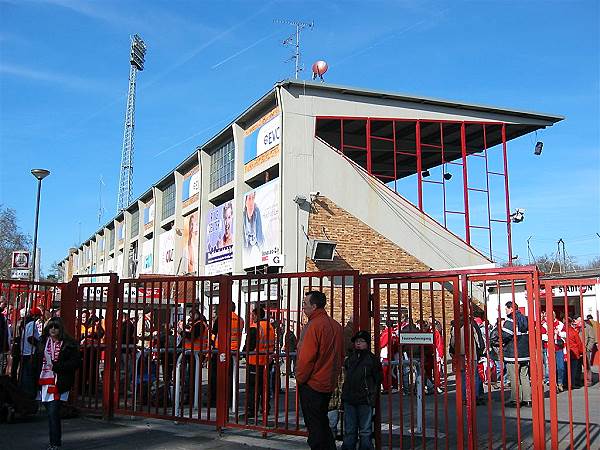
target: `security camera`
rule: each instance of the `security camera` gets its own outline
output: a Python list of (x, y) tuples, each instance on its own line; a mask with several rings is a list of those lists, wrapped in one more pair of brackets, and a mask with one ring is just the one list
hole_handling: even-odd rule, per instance
[(311, 201), (313, 201), (320, 196), (320, 191), (312, 191), (314, 192), (310, 192), (309, 195), (311, 199)]

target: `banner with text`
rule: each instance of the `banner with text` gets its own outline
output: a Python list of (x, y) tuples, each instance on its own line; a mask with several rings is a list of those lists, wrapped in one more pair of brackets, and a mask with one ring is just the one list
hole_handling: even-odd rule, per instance
[(208, 212), (206, 236), (205, 275), (215, 275), (233, 272), (234, 224), (234, 218), (233, 203), (230, 201), (222, 205), (216, 207)]

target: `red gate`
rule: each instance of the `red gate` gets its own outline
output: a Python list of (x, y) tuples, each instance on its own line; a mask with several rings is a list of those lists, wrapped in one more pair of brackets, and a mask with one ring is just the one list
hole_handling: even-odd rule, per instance
[[(549, 402), (546, 406), (549, 412), (551, 449), (559, 449), (559, 444), (568, 442), (571, 448), (596, 448), (600, 439), (600, 414), (598, 385), (591, 386), (592, 378), (597, 375), (600, 368), (600, 356), (598, 352), (600, 344), (600, 328), (593, 329), (592, 321), (598, 324), (600, 313), (597, 303), (584, 308), (583, 295), (586, 289), (598, 287), (600, 279), (547, 279), (541, 281), (541, 293), (545, 302), (545, 311), (551, 312), (557, 319), (548, 321), (547, 334), (558, 338), (548, 340), (547, 349), (547, 364), (549, 368)], [(571, 302), (580, 312), (583, 323), (574, 322), (568, 315)], [(563, 310), (562, 319), (556, 312), (557, 308)], [(596, 344), (595, 348), (589, 344), (595, 340)]]
[[(219, 313), (219, 332), (226, 330), (225, 341), (219, 340), (220, 372), (218, 379), (226, 379), (231, 381), (219, 386), (219, 397), (222, 401), (221, 410), (225, 412), (218, 426), (258, 430), (264, 434), (275, 433), (305, 435), (306, 431), (301, 416), (301, 410), (294, 372), (296, 357), (296, 347), (291, 343), (299, 338), (301, 329), (306, 320), (302, 313), (302, 303), (305, 293), (312, 290), (322, 291), (327, 297), (327, 312), (343, 325), (349, 338), (358, 320), (358, 311), (359, 287), (359, 274), (354, 271), (341, 271), (337, 272), (234, 276), (228, 278), (227, 294), (231, 296), (223, 299), (223, 314)], [(260, 328), (261, 314), (266, 324), (264, 329), (268, 334), (272, 328), (274, 343), (265, 349), (250, 348), (248, 337), (252, 328)], [(224, 320), (232, 315), (232, 308), (243, 317), (246, 342), (245, 348), (228, 345), (231, 340), (231, 320)]]
[[(598, 325), (572, 323), (562, 315), (578, 311), (598, 321), (598, 303), (585, 304), (584, 289), (598, 289), (598, 279), (540, 280), (536, 267), (365, 275), (354, 271), (202, 277), (156, 277), (120, 280), (114, 274), (80, 275), (67, 284), (38, 283), (32, 290), (46, 293), (35, 297), (59, 301), (66, 329), (80, 341), (83, 363), (71, 398), (79, 407), (111, 417), (114, 413), (143, 416), (255, 430), (265, 435), (272, 433), (299, 435), (306, 434), (294, 374), (297, 341), (303, 324), (302, 301), (306, 292), (314, 289), (326, 293), (328, 313), (344, 326), (347, 338), (360, 329), (371, 331), (374, 352), (382, 359), (384, 370), (384, 392), (377, 400), (374, 435), (378, 448), (559, 448), (565, 442), (572, 448), (595, 448), (600, 439), (598, 390), (591, 382), (600, 367), (600, 354), (591, 340), (600, 341)], [(2, 281), (2, 293), (14, 310), (22, 306), (24, 283), (16, 283), (18, 290)], [(503, 327), (508, 313), (522, 317), (521, 328)], [(266, 332), (266, 344), (249, 344), (249, 335)], [(545, 320), (545, 311), (557, 313), (556, 320)], [(338, 431), (342, 429), (343, 417), (340, 411)]]

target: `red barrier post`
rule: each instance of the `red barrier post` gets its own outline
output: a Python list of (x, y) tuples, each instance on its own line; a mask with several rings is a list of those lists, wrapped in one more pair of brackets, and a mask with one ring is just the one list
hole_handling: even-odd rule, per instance
[(216, 426), (219, 433), (224, 428), (228, 414), (228, 395), (229, 383), (234, 381), (229, 379), (230, 349), (231, 331), (231, 278), (227, 276), (219, 276), (219, 284), (218, 325), (218, 337), (217, 380), (211, 380), (211, 382), (217, 382), (216, 416)]

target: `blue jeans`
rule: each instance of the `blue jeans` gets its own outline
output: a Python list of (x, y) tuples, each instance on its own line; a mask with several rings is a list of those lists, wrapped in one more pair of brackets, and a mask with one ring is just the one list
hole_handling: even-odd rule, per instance
[(22, 356), (21, 365), (21, 376), (20, 385), (23, 390), (28, 396), (28, 398), (33, 399), (36, 397), (38, 388), (37, 383), (37, 379), (33, 373), (34, 355), (28, 355)]
[(357, 441), (359, 441), (359, 450), (370, 450), (374, 448), (371, 438), (372, 430), (372, 424), (373, 410), (370, 405), (353, 405), (348, 403), (344, 403), (344, 436), (342, 450), (355, 450)]
[(555, 354), (556, 358), (557, 384), (561, 384), (565, 386), (568, 384), (567, 376), (565, 368), (564, 353), (562, 349), (561, 350), (557, 350)]
[(49, 441), (50, 445), (58, 446), (62, 446), (62, 440), (61, 421), (60, 414), (61, 400), (55, 400), (48, 402), (43, 402), (44, 405), (47, 411), (49, 428)]
[[(479, 375), (479, 372), (476, 366), (477, 364), (474, 360), (473, 364), (474, 372), (475, 394), (475, 400), (479, 399), (484, 396), (483, 383)], [(466, 398), (466, 381), (465, 368), (464, 366), (459, 369), (461, 373), (462, 383), (462, 395), (464, 400), (468, 399)]]

